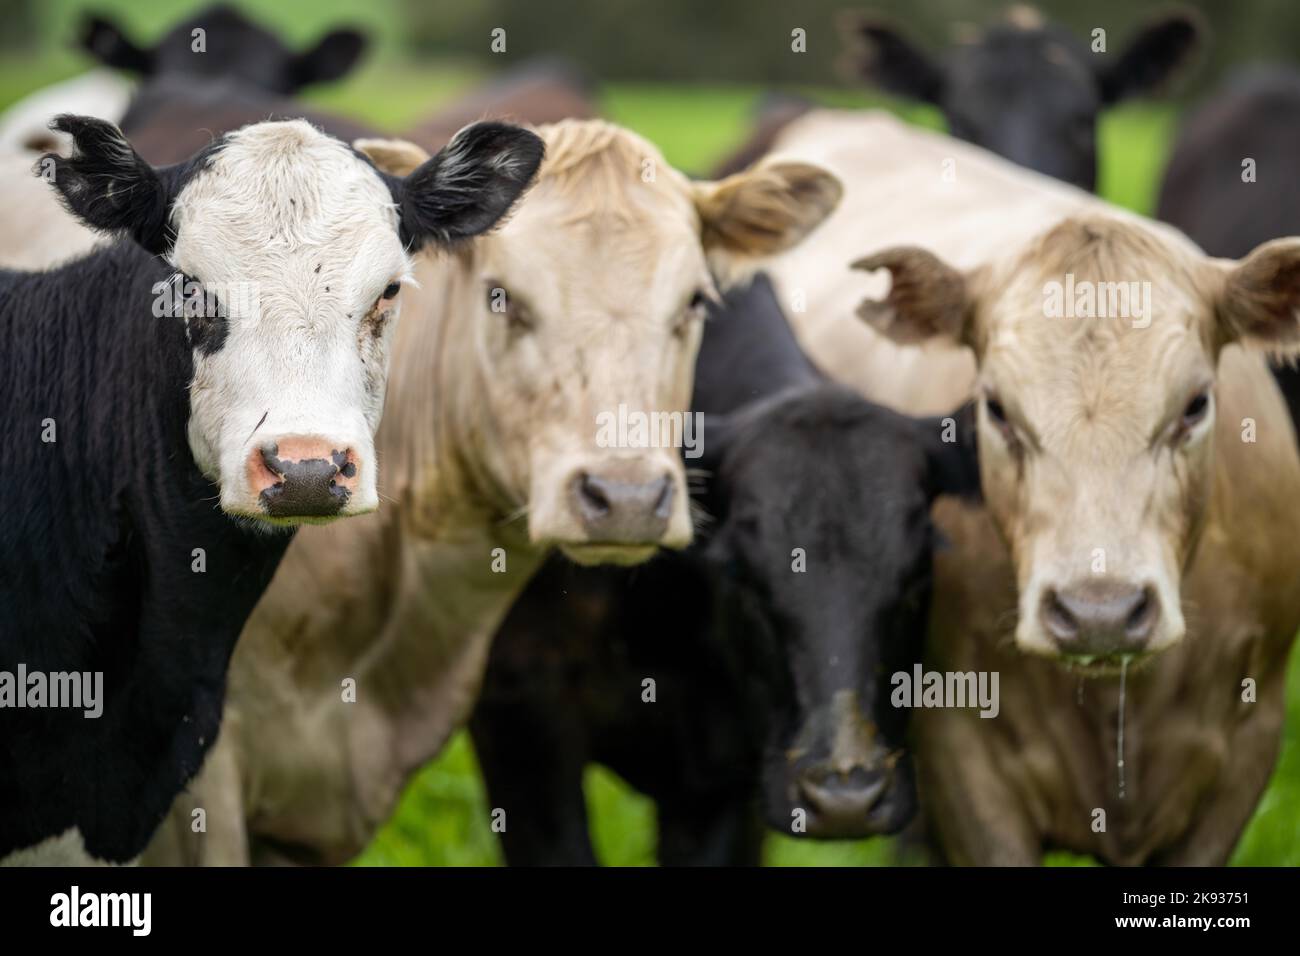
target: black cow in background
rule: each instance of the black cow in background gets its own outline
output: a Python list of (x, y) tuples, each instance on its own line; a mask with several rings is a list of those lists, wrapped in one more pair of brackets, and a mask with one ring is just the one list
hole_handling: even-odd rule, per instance
[[(81, 26), (80, 46), (105, 65), (139, 77), (142, 81), (119, 124), (139, 153), (148, 161), (161, 164), (178, 162), (204, 146), (214, 135), (269, 118), (304, 118), (344, 141), (379, 134), (367, 125), (307, 108), (292, 99), (305, 87), (341, 79), (355, 67), (366, 49), (366, 37), (356, 29), (342, 28), (329, 32), (314, 45), (298, 53), (288, 48), (276, 35), (232, 7), (218, 3), (176, 24), (153, 45), (145, 48), (132, 41), (124, 30), (104, 16), (87, 16)], [(203, 49), (196, 49), (195, 30), (203, 30)]]
[[(146, 83), (162, 78), (188, 77), (198, 81), (236, 82), (274, 94), (293, 96), (309, 85), (339, 80), (354, 68), (366, 48), (366, 37), (354, 28), (333, 29), (312, 46), (300, 52), (291, 51), (279, 38), (229, 5), (216, 4), (178, 23), (152, 46), (144, 47), (134, 43), (123, 29), (104, 15), (86, 15), (80, 29), (80, 46), (104, 65), (135, 75)], [(201, 49), (195, 32), (202, 29)]]
[(890, 706), (890, 676), (919, 662), (928, 618), (932, 549), (931, 502), (939, 493), (970, 493), (979, 486), (970, 429), (942, 421), (904, 418), (824, 380), (799, 349), (766, 277), (759, 277), (707, 323), (697, 369), (695, 409), (705, 413), (703, 527), (696, 544), (684, 554), (663, 554), (641, 569), (583, 569), (552, 558), (516, 603), (494, 640), (481, 698), (470, 725), (492, 804), (508, 812), (502, 844), (510, 864), (593, 863), (582, 788), (583, 766), (604, 763), (659, 804), (659, 860), (666, 864), (758, 863), (762, 819), (780, 831), (835, 838), (895, 832), (907, 823), (916, 807), (912, 768), (905, 744), (907, 711)]
[[(1295, 171), (1300, 160), (1300, 71), (1286, 66), (1251, 66), (1231, 75), (1222, 90), (1196, 109), (1182, 125), (1161, 187), (1156, 216), (1184, 231), (1210, 255), (1238, 259), (1269, 239), (1300, 235), (1300, 182)], [(1293, 424), (1300, 423), (1300, 370), (1288, 365), (1273, 369), (1288, 405)]]
[[(369, 124), (304, 105), (295, 97), (307, 86), (343, 79), (365, 54), (366, 37), (351, 27), (332, 30), (306, 51), (294, 52), (268, 30), (229, 6), (216, 4), (177, 24), (151, 47), (138, 47), (121, 28), (103, 16), (87, 17), (81, 27), (81, 46), (105, 65), (139, 76), (142, 81), (119, 125), (140, 154), (153, 163), (177, 163), (204, 146), (213, 135), (266, 119), (302, 117), (344, 142), (386, 135)], [(597, 114), (594, 88), (579, 70), (560, 60), (534, 60), (525, 63), (446, 105), (401, 135), (433, 153), (442, 148), (460, 128), (487, 117), (536, 125), (571, 117), (589, 117)], [(195, 52), (193, 33), (203, 28), (206, 49)]]
[(1092, 191), (1097, 179), (1096, 126), (1100, 111), (1129, 98), (1157, 93), (1191, 58), (1204, 31), (1195, 13), (1181, 10), (1157, 16), (1139, 30), (1123, 48), (1094, 53), (1090, 44), (1026, 7), (1012, 7), (1006, 19), (953, 46), (942, 60), (930, 56), (887, 21), (851, 12), (842, 18), (852, 46), (848, 70), (883, 91), (938, 106), (945, 116), (951, 134), (1035, 170)]

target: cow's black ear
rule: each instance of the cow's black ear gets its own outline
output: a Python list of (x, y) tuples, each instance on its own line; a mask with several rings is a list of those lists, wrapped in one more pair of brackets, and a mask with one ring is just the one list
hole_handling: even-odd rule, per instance
[(927, 461), (927, 488), (932, 498), (942, 495), (953, 495), (972, 500), (980, 500), (980, 487), (975, 402), (970, 401), (949, 415), (916, 419)]
[(449, 144), (399, 182), (398, 193), (403, 239), (414, 250), (430, 240), (442, 245), (452, 245), (490, 230), (510, 209), (534, 179), (544, 154), (544, 142), (535, 134), (519, 126), (497, 122), (479, 122), (462, 129)]
[(358, 30), (345, 28), (332, 31), (324, 36), (314, 47), (295, 56), (292, 65), (292, 77), (295, 91), (311, 84), (333, 81), (341, 78), (351, 71), (363, 55), (367, 45), (366, 37)]
[(37, 166), (38, 172), (53, 167), (53, 184), (67, 209), (89, 227), (105, 232), (129, 236), (153, 254), (165, 254), (171, 243), (168, 218), (178, 167), (155, 169), (139, 156), (114, 124), (101, 119), (64, 114), (51, 122), (51, 129), (69, 134), (73, 140), (72, 155), (65, 157), (51, 153), (42, 157)]
[(82, 20), (79, 41), (82, 48), (104, 65), (144, 76), (150, 75), (153, 71), (154, 62), (153, 51), (137, 47), (114, 23), (102, 16), (91, 15)]
[(842, 71), (888, 93), (937, 105), (943, 96), (945, 81), (944, 68), (892, 24), (882, 19), (850, 11), (840, 16), (840, 29), (850, 46), (842, 62)]
[(1180, 9), (1160, 16), (1143, 26), (1113, 64), (1100, 70), (1098, 75), (1103, 103), (1112, 104), (1128, 98), (1159, 92), (1178, 73), (1192, 61), (1208, 32), (1200, 16), (1192, 10)]

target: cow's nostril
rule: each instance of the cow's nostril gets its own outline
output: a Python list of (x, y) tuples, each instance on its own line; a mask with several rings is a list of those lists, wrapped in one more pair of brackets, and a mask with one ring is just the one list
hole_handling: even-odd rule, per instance
[(671, 511), (674, 494), (674, 487), (671, 475), (665, 474), (661, 479), (661, 489), (653, 507), (654, 514), (662, 518), (667, 518), (671, 516)]
[(596, 516), (603, 516), (609, 512), (611, 503), (608, 495), (598, 482), (585, 472), (579, 476), (579, 493), (583, 506)]
[(1137, 603), (1126, 619), (1125, 628), (1127, 634), (1132, 640), (1145, 641), (1150, 635), (1153, 630), (1158, 614), (1158, 606), (1153, 589), (1148, 585), (1142, 591)]
[(284, 469), (278, 458), (278, 446), (272, 442), (259, 447), (260, 458), (264, 466), (279, 482), (283, 477)]
[(1078, 635), (1079, 629), (1078, 619), (1063, 602), (1055, 589), (1049, 589), (1044, 596), (1042, 607), (1042, 620), (1049, 633), (1057, 640), (1066, 641), (1074, 639)]

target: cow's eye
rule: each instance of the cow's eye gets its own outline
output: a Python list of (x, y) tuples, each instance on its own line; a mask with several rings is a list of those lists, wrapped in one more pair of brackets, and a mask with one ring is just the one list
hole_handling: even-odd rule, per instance
[(401, 283), (396, 281), (388, 284), (384, 289), (378, 301), (379, 305), (392, 302), (399, 294), (401, 290)]
[(1182, 415), (1180, 425), (1183, 432), (1188, 431), (1203, 420), (1208, 413), (1210, 402), (1208, 391), (1202, 391), (1192, 398), (1185, 407)]

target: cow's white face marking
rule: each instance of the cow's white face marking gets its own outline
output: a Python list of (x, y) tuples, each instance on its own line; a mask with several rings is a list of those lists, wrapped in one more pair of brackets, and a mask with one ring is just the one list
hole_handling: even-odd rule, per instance
[(221, 490), (221, 507), (230, 513), (268, 521), (247, 471), (247, 463), (256, 450), (287, 436), (310, 436), (339, 451), (351, 451), (360, 465), (342, 515), (362, 513), (377, 507), (373, 437), (383, 406), (391, 331), (401, 302), (393, 287), (407, 274), (410, 265), (399, 238), (398, 217), (390, 190), (373, 168), (345, 146), (300, 121), (253, 125), (230, 135), (211, 161), (182, 188), (171, 211), (176, 240), (169, 259), (181, 274), (214, 293), (229, 314), (223, 321), (189, 320), (194, 359), (188, 439), (197, 465)]

